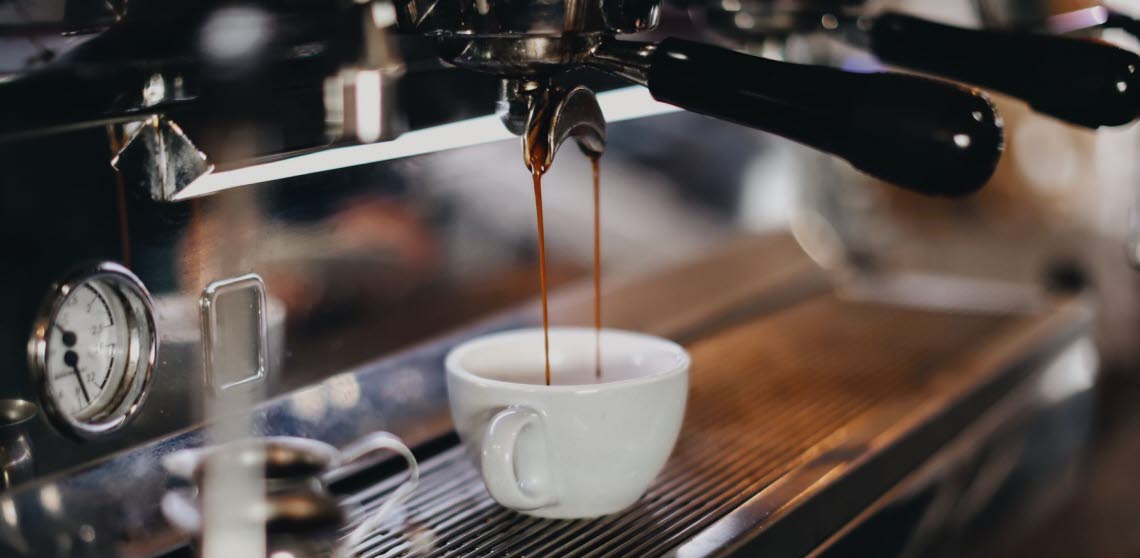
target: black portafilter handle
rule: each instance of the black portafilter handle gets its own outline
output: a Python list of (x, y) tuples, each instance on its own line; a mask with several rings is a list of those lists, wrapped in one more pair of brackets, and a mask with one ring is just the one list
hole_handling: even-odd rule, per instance
[[(940, 196), (965, 196), (979, 189), (992, 176), (1003, 147), (1002, 125), (989, 101), (981, 94), (950, 84), (908, 75), (888, 73), (859, 74), (823, 67), (779, 62), (700, 43), (672, 38), (640, 50), (641, 71), (620, 73), (645, 84), (655, 99), (692, 111), (770, 132), (840, 157), (862, 171), (917, 193)], [(632, 58), (628, 53), (616, 52), (637, 44), (621, 42), (600, 49), (602, 58)], [(598, 66), (615, 71), (604, 63)]]
[(1099, 41), (1018, 32), (973, 30), (950, 26), (888, 11), (874, 18), (867, 36), (871, 52), (883, 62), (995, 90), (1026, 101), (1036, 111), (1089, 128), (1125, 125), (1140, 117), (1140, 55)]
[(1103, 25), (1106, 28), (1110, 28), (1121, 29), (1135, 37), (1140, 39), (1140, 20), (1133, 18), (1122, 13), (1110, 10), (1107, 15), (1107, 19)]

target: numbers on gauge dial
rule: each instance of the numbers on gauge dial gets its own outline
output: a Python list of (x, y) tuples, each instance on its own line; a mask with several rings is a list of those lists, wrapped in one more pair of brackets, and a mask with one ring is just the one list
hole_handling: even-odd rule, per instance
[(46, 360), (49, 389), (59, 410), (68, 416), (83, 419), (94, 415), (113, 402), (116, 389), (123, 379), (127, 365), (126, 353), (129, 333), (122, 301), (107, 287), (96, 281), (88, 281), (70, 292), (55, 317), (46, 348)]

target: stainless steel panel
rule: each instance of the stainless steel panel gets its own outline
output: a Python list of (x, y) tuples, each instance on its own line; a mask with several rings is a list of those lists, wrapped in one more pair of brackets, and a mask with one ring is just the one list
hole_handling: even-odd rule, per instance
[[(622, 513), (592, 520), (554, 521), (526, 517), (493, 504), (461, 447), (446, 452), (424, 464), (423, 486), (408, 505), (405, 522), (380, 531), (357, 549), (368, 558), (406, 556), (721, 556), (740, 548), (743, 555), (800, 555), (824, 540), (833, 522), (838, 528), (971, 421), (989, 398), (1000, 397), (1049, 360), (1059, 339), (1070, 339), (1086, 327), (1087, 315), (1079, 304), (1057, 307), (1041, 316), (966, 316), (841, 303), (824, 296), (765, 318), (704, 337), (689, 345), (695, 359), (692, 394), (684, 431), (669, 465), (643, 499)], [(383, 484), (349, 496), (348, 501), (366, 506), (379, 502), (390, 488)]]
[[(154, 296), (159, 348), (151, 388), (137, 419), (115, 436), (88, 444), (61, 439), (38, 416), (27, 428), (36, 448), (37, 475), (51, 475), (201, 423), (206, 383), (198, 299), (206, 285), (225, 278), (257, 273), (266, 284), (268, 377), (264, 397), (272, 397), (310, 385), (535, 296), (538, 287), (529, 179), (512, 141), (232, 189), (200, 199), (168, 204), (119, 180), (109, 163), (115, 144), (103, 129), (8, 145), (0, 154), (0, 235), (10, 247), (4, 267), (20, 272), (0, 274), (0, 370), (6, 397), (40, 401), (27, 367), (25, 348), (39, 304), (53, 283), (87, 261), (118, 261), (136, 273)], [(734, 237), (732, 188), (709, 189), (706, 179), (731, 184), (766, 143), (754, 133), (676, 113), (650, 121), (614, 123), (602, 169), (603, 212), (616, 217), (602, 221), (606, 287), (619, 284), (627, 275), (693, 257), (694, 252)], [(551, 280), (558, 287), (585, 275), (591, 264), (590, 166), (573, 152), (562, 154), (548, 178)], [(671, 176), (654, 170), (680, 138), (678, 124), (708, 126), (734, 137), (733, 149), (700, 145), (691, 162), (664, 162), (675, 170), (716, 161), (716, 169)], [(790, 240), (776, 255), (754, 255), (753, 271), (794, 272), (806, 264)], [(728, 305), (735, 295), (755, 288), (726, 278), (717, 295)], [(555, 311), (555, 319), (590, 321), (587, 316), (570, 317), (576, 303)], [(687, 321), (686, 316), (658, 316), (659, 320)]]
[[(100, 555), (150, 556), (185, 540), (159, 514), (158, 501), (170, 485), (160, 459), (174, 451), (207, 443), (204, 431), (195, 430), (145, 444), (84, 468), (47, 477), (0, 496), (0, 510), (8, 509), (10, 521), (1, 539), (25, 554), (33, 548), (43, 556), (67, 555), (83, 544)], [(311, 437), (339, 446), (376, 429), (397, 433), (410, 444), (424, 444), (450, 430), (441, 365), (444, 353), (454, 344), (481, 333), (534, 324), (538, 319), (537, 307), (530, 306), (355, 368), (311, 386), (292, 391), (259, 405), (249, 419), (251, 436), (280, 435)], [(691, 263), (642, 277), (618, 281), (612, 287), (613, 302), (607, 322), (620, 327), (634, 327), (682, 338), (695, 338), (756, 313), (773, 311), (826, 288), (826, 280), (786, 235), (743, 239)], [(553, 313), (571, 318), (588, 315), (589, 288), (573, 289), (551, 301)], [(96, 535), (92, 541), (56, 540), (58, 532), (74, 532), (74, 526), (84, 526)], [(773, 257), (787, 265), (772, 268)], [(710, 267), (722, 272), (708, 275)], [(709, 289), (719, 295), (709, 298)]]

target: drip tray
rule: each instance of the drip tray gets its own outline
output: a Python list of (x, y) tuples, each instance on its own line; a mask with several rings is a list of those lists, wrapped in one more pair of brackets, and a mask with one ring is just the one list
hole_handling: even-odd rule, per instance
[[(409, 502), (399, 526), (378, 531), (355, 550), (367, 558), (414, 556), (447, 557), (503, 556), (646, 557), (674, 553), (681, 556), (719, 554), (791, 516), (790, 511), (834, 477), (823, 472), (791, 493), (777, 481), (795, 471), (817, 468), (819, 457), (846, 447), (848, 469), (876, 463), (865, 455), (881, 451), (882, 444), (902, 444), (907, 435), (887, 436), (893, 424), (928, 424), (943, 416), (957, 416), (962, 424), (946, 430), (948, 438), (970, 421), (969, 413), (943, 413), (985, 386), (998, 386), (1036, 353), (1053, 348), (1084, 326), (1072, 304), (1055, 304), (1032, 316), (965, 314), (920, 311), (883, 305), (845, 302), (828, 293), (747, 323), (741, 323), (687, 343), (693, 357), (690, 398), (684, 428), (671, 460), (644, 498), (624, 512), (593, 520), (566, 521), (535, 519), (506, 510), (492, 501), (461, 447), (451, 448), (425, 461), (421, 485)], [(880, 494), (864, 484), (828, 512), (839, 526)], [(399, 479), (393, 478), (345, 498), (362, 512), (376, 508)], [(937, 448), (911, 452), (913, 463), (896, 463), (900, 471), (879, 476), (883, 491)], [(710, 532), (725, 546), (708, 545)], [(750, 510), (748, 522), (735, 517), (743, 510)], [(811, 528), (796, 531), (820, 531), (818, 516)], [(909, 438), (939, 439), (928, 434)]]

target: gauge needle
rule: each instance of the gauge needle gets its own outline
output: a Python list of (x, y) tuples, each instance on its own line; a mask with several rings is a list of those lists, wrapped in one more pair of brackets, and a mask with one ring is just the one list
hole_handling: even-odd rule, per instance
[(77, 342), (77, 336), (74, 332), (67, 330), (63, 328), (59, 324), (55, 324), (56, 329), (60, 331), (62, 338), (63, 343), (68, 347), (73, 347)]
[(86, 402), (90, 404), (90, 398), (86, 387), (82, 379), (81, 373), (78, 367), (78, 354), (69, 350), (64, 354), (64, 363), (70, 366), (78, 382)]

